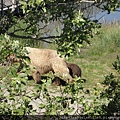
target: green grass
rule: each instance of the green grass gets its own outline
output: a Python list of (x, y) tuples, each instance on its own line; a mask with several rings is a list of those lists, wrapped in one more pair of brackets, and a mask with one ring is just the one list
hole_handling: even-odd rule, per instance
[(100, 29), (100, 34), (92, 39), (91, 40), (91, 45), (89, 46), (85, 45), (81, 50), (80, 54), (77, 56), (72, 57), (68, 60), (71, 62), (73, 62), (79, 65), (82, 70), (82, 78), (86, 79), (87, 81), (85, 85), (87, 87), (91, 87), (95, 85), (99, 82), (102, 82), (104, 80), (104, 76), (111, 74), (109, 73), (113, 73), (115, 74), (114, 70), (112, 66), (112, 62), (113, 64), (116, 59), (117, 54), (118, 55), (120, 56), (120, 40), (119, 27), (115, 25), (111, 25), (107, 26), (102, 26), (101, 31)]
[[(81, 52), (77, 55), (73, 57), (70, 57), (68, 61), (74, 63), (76, 63), (82, 70), (82, 78), (86, 79), (87, 81), (85, 85), (87, 87), (92, 87), (98, 83), (98, 82), (102, 82), (104, 80), (104, 76), (109, 74), (113, 72), (114, 73), (115, 73), (113, 69), (112, 64), (116, 59), (117, 54), (118, 55), (120, 56), (120, 36), (119, 32), (120, 30), (119, 26), (115, 25), (104, 26), (104, 24), (100, 30), (100, 34), (92, 39), (89, 41), (91, 41), (91, 45), (85, 45), (81, 48)], [(31, 47), (35, 47), (44, 48), (43, 43), (39, 41), (27, 40), (21, 40), (21, 41), (24, 45), (27, 44), (31, 46)], [(52, 44), (48, 45), (47, 43), (47, 48), (54, 49), (56, 49), (55, 45)], [(0, 74), (3, 74), (3, 72), (0, 72)]]

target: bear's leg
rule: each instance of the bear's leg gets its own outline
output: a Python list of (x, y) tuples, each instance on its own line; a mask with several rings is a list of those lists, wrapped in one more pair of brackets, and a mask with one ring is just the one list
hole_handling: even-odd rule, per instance
[(57, 77), (62, 78), (64, 77), (64, 81), (67, 83), (71, 82), (75, 82), (74, 81), (72, 77), (69, 73), (69, 69), (68, 69), (66, 64), (64, 63), (62, 64), (63, 61), (58, 63), (57, 62), (52, 65), (53, 70)]
[[(81, 70), (80, 67), (76, 64), (66, 62), (66, 63), (69, 70), (69, 73), (74, 79), (76, 75), (77, 77), (81, 77)], [(63, 81), (63, 80), (57, 77), (55, 77), (52, 82), (53, 85), (57, 85), (58, 86), (58, 85), (66, 85), (65, 83), (62, 83), (66, 81)], [(63, 82), (62, 81), (63, 81)]]
[(58, 77), (55, 77), (52, 81), (52, 85), (58, 86), (63, 85), (61, 86), (66, 86), (67, 84), (67, 83)]
[(38, 84), (42, 83), (39, 71), (35, 70), (30, 72), (32, 73), (31, 74), (36, 83)]

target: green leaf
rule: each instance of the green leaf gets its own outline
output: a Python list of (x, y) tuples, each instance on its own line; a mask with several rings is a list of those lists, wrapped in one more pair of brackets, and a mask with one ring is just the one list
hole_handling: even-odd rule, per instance
[(27, 76), (27, 74), (25, 73), (22, 73), (18, 74), (18, 77), (22, 78), (26, 78)]

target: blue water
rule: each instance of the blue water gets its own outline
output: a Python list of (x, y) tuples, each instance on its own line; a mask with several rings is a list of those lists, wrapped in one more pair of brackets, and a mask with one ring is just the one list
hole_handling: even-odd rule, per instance
[(100, 23), (105, 23), (103, 22), (108, 23), (115, 21), (120, 21), (120, 8), (116, 10), (118, 10), (119, 11), (112, 12), (109, 14), (106, 13), (108, 12), (100, 12), (96, 15), (93, 17), (91, 18), (94, 19), (98, 19)]

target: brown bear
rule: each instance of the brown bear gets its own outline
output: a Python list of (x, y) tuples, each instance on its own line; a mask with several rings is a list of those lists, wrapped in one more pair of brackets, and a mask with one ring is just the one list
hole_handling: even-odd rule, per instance
[[(28, 51), (28, 57), (29, 57), (31, 62), (30, 64), (26, 62), (29, 66), (30, 65), (31, 70), (31, 74), (36, 83), (41, 83), (41, 77), (39, 77), (43, 74), (45, 74), (51, 71), (55, 73), (57, 77), (62, 78), (62, 76), (64, 76), (64, 80), (66, 83), (70, 82), (74, 82), (73, 78), (72, 77), (69, 72), (69, 69), (68, 69), (66, 61), (62, 58), (60, 58), (59, 53), (58, 55), (56, 50), (46, 49), (42, 49), (27, 47), (24, 48)], [(7, 57), (10, 61), (12, 58), (12, 64), (14, 61), (14, 59), (16, 63), (17, 61), (21, 63), (21, 60), (17, 59), (14, 55), (9, 55), (11, 56)], [(34, 68), (36, 69), (33, 69)]]
[(76, 64), (71, 63), (67, 63), (67, 66), (69, 70), (70, 75), (74, 78), (75, 76), (80, 77), (81, 77), (81, 73), (82, 75), (80, 67)]
[[(69, 73), (74, 79), (76, 75), (76, 77), (81, 77), (81, 70), (79, 66), (75, 64), (71, 63), (67, 63), (66, 61), (67, 65), (67, 66), (69, 70)], [(55, 77), (52, 82), (52, 85), (57, 85), (58, 86), (62, 85), (63, 86), (67, 85), (67, 83), (61, 79), (57, 77)]]
[(52, 81), (52, 85), (56, 86), (60, 86), (60, 85), (64, 86), (68, 85), (64, 80), (58, 77), (55, 77)]

